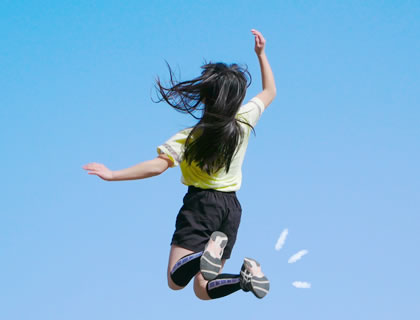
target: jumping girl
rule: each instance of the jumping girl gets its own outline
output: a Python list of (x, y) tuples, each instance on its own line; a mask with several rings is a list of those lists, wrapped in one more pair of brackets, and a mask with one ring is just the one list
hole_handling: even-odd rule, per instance
[[(241, 216), (241, 207), (235, 192), (240, 189), (242, 177), (241, 169), (250, 134), (265, 109), (272, 101), (276, 94), (274, 77), (265, 52), (265, 38), (255, 29), (251, 30), (255, 38), (255, 51), (260, 64), (262, 79), (262, 91), (247, 103), (242, 105), (248, 85), (249, 73), (235, 64), (211, 63), (203, 65), (201, 76), (188, 81), (178, 82), (174, 80), (173, 73), (168, 64), (170, 76), (170, 86), (165, 88), (157, 78), (157, 90), (161, 101), (165, 101), (176, 110), (193, 115), (199, 121), (194, 127), (185, 129), (179, 132), (158, 148), (158, 155), (155, 159), (143, 162), (127, 169), (112, 171), (102, 164), (90, 163), (83, 167), (89, 174), (96, 175), (107, 181), (142, 179), (158, 175), (171, 167), (180, 166), (182, 173), (182, 182), (189, 187), (176, 220), (176, 229), (172, 238), (167, 275), (169, 287), (174, 290), (182, 289), (194, 278), (194, 290), (197, 297), (204, 300), (219, 298), (240, 290), (253, 292), (256, 297), (263, 298), (269, 291), (269, 282), (261, 270), (260, 264), (252, 258), (245, 258), (239, 274), (221, 274), (226, 259), (230, 258), (231, 252), (235, 242)], [(193, 112), (202, 110), (201, 117), (196, 117)]]

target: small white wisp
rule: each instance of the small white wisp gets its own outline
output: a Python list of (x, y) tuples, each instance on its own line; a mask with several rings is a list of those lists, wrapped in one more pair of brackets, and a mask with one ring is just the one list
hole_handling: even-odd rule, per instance
[(276, 244), (275, 245), (275, 250), (279, 251), (284, 245), (288, 234), (288, 229), (284, 229), (280, 235), (278, 239)]
[(302, 250), (298, 252), (289, 258), (288, 262), (289, 264), (294, 263), (301, 259), (304, 255), (308, 254), (308, 250)]
[(296, 281), (292, 283), (293, 286), (297, 288), (305, 288), (303, 289), (311, 288), (311, 284), (308, 282), (307, 282)]

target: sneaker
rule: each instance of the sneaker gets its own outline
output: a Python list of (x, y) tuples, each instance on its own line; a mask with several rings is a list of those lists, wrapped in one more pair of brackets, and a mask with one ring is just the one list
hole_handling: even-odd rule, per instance
[(256, 260), (249, 258), (245, 258), (241, 269), (240, 276), (240, 283), (242, 290), (247, 291), (251, 291), (256, 297), (260, 299), (264, 297), (269, 291), (270, 286), (269, 281), (262, 272), (260, 264)]
[(201, 257), (200, 262), (200, 270), (205, 280), (211, 280), (215, 279), (220, 272), (222, 267), (222, 257), (224, 249), (226, 246), (228, 241), (228, 237), (222, 232), (217, 231), (213, 232), (209, 240)]

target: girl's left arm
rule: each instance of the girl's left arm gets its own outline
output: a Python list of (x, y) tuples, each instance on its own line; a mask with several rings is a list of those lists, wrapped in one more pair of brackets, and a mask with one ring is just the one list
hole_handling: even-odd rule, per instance
[(115, 171), (108, 169), (105, 165), (97, 163), (90, 163), (82, 167), (89, 173), (87, 174), (96, 175), (102, 179), (108, 181), (114, 181), (131, 180), (142, 179), (155, 176), (161, 174), (174, 164), (172, 162), (166, 155), (162, 154), (157, 157), (157, 158), (147, 161), (142, 162), (133, 166), (129, 168)]

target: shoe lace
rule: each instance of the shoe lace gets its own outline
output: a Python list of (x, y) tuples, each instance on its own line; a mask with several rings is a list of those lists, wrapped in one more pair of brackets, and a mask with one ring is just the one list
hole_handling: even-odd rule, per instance
[(240, 282), (241, 288), (245, 291), (250, 291), (250, 288), (252, 276), (251, 272), (245, 268), (242, 268), (241, 272), (240, 273)]

